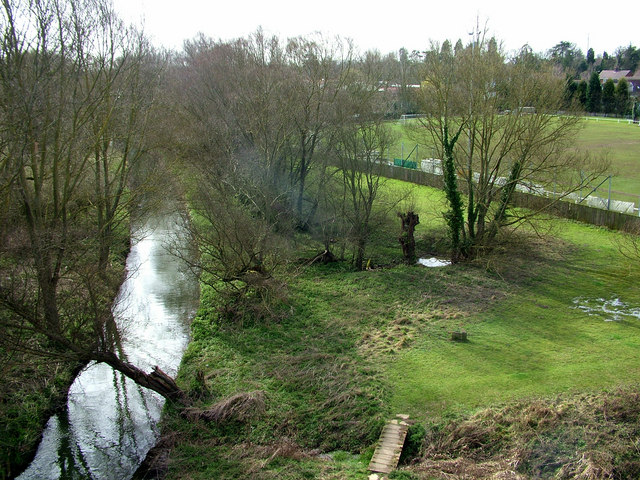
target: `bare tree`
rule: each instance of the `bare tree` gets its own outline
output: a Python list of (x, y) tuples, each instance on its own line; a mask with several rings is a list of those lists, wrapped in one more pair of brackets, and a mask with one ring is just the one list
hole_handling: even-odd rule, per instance
[[(335, 103), (349, 78), (352, 69), (353, 53), (351, 45), (345, 44), (338, 38), (331, 42), (319, 37), (311, 39), (300, 37), (290, 40), (287, 46), (287, 59), (292, 71), (291, 80), (287, 94), (292, 101), (291, 117), (294, 129), (288, 144), (289, 171), (296, 212), (302, 225), (306, 225), (316, 212), (318, 202), (317, 195), (320, 189), (310, 189), (307, 181), (316, 165), (321, 172), (315, 177), (321, 185), (328, 152), (331, 148), (339, 120), (336, 116)], [(306, 196), (311, 207), (305, 212), (303, 207)], [(309, 195), (307, 190), (313, 190)]]
[[(421, 92), (422, 106), (426, 115), (417, 122), (412, 131), (413, 137), (424, 143), (436, 145), (443, 158), (450, 210), (446, 217), (452, 238), (454, 259), (475, 255), (478, 248), (491, 242), (504, 226), (517, 224), (529, 218), (531, 214), (508, 209), (517, 186), (560, 191), (559, 198), (578, 189), (603, 173), (607, 166), (604, 161), (595, 162), (587, 155), (577, 153), (572, 146), (582, 123), (577, 116), (556, 114), (563, 108), (563, 80), (523, 54), (508, 60), (493, 39), (487, 40), (479, 31), (472, 43), (454, 53), (440, 52), (436, 45), (425, 57), (424, 86)], [(460, 182), (468, 196), (465, 214), (458, 187)]]
[(86, 70), (87, 81), (96, 81), (95, 99), (98, 106), (93, 112), (91, 124), (93, 138), (94, 206), (99, 242), (99, 255), (98, 262), (101, 270), (105, 272), (113, 240), (113, 231), (127, 218), (132, 206), (141, 204), (140, 196), (149, 193), (138, 183), (135, 188), (130, 188), (133, 174), (145, 156), (150, 157), (150, 122), (162, 72), (164, 60), (152, 51), (143, 35), (131, 27), (126, 26), (112, 11), (104, 10), (101, 23), (104, 34), (100, 36), (92, 49), (92, 67)]
[(0, 280), (0, 319), (3, 329), (3, 342), (6, 347), (70, 362), (103, 361), (137, 382), (170, 398), (186, 402), (186, 398), (170, 378), (158, 371), (148, 374), (120, 359), (115, 353), (119, 338), (111, 313), (111, 303), (120, 279), (115, 273), (99, 269), (101, 232), (93, 224), (95, 204), (107, 200), (113, 205), (113, 191), (95, 191), (99, 186), (112, 185), (112, 177), (106, 182), (98, 176), (105, 168), (122, 183), (126, 183), (126, 163), (111, 163), (112, 158), (96, 157), (97, 149), (102, 154), (118, 141), (107, 119), (115, 110), (117, 84), (111, 68), (125, 72), (121, 33), (114, 21), (109, 3), (101, 0), (35, 0), (31, 2), (2, 0), (2, 42), (0, 52), (0, 79), (2, 94), (0, 101), (0, 170), (2, 174), (2, 205), (8, 208), (2, 215), (10, 218), (13, 231), (2, 239), (3, 262)]
[(387, 125), (380, 121), (359, 120), (350, 128), (346, 128), (339, 140), (337, 157), (344, 187), (344, 205), (343, 214), (350, 227), (350, 236), (354, 244), (355, 250), (355, 267), (358, 271), (363, 269), (366, 246), (371, 233), (371, 222), (378, 193), (383, 181), (380, 175), (380, 152), (388, 148), (391, 143), (391, 133)]
[(357, 69), (338, 102), (342, 121), (341, 128), (335, 147), (335, 154), (340, 173), (343, 192), (343, 216), (350, 229), (349, 235), (355, 247), (355, 268), (362, 271), (366, 246), (371, 233), (372, 219), (379, 189), (383, 182), (380, 175), (382, 152), (388, 149), (393, 140), (393, 135), (387, 123), (384, 122), (384, 115), (387, 110), (386, 97), (378, 92), (379, 62), (372, 61), (371, 57), (366, 57), (358, 63)]
[[(287, 94), (291, 80), (285, 57), (286, 53), (277, 37), (267, 37), (259, 31), (247, 39), (240, 39), (229, 43), (217, 42), (201, 37), (187, 44), (177, 80), (185, 121), (206, 134), (202, 139), (189, 134), (189, 152), (182, 152), (193, 161), (198, 158), (221, 174), (227, 165), (219, 162), (233, 159), (238, 176), (245, 184), (257, 187), (243, 191), (249, 201), (255, 205), (270, 222), (285, 218), (280, 212), (291, 209), (291, 190), (286, 153), (293, 131), (291, 100)], [(225, 152), (221, 158), (218, 152)]]
[(177, 116), (182, 132), (178, 139), (179, 155), (185, 167), (185, 183), (191, 203), (193, 218), (189, 230), (200, 251), (198, 256), (185, 259), (195, 270), (202, 273), (202, 280), (217, 291), (224, 314), (234, 318), (242, 317), (248, 307), (254, 317), (269, 313), (271, 299), (279, 298), (283, 285), (273, 275), (275, 268), (286, 260), (285, 238), (292, 225), (291, 190), (286, 153), (291, 131), (291, 109), (285, 104), (290, 72), (284, 62), (279, 41), (275, 38), (267, 39), (259, 32), (248, 40), (239, 40), (229, 43), (215, 42), (200, 38), (187, 44), (185, 55), (174, 68), (172, 90), (177, 100)]

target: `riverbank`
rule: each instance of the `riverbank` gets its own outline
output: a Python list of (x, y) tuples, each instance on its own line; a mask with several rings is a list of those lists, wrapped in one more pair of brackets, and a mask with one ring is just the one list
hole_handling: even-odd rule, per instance
[[(576, 299), (618, 298), (632, 310), (640, 307), (639, 264), (630, 262), (617, 251), (623, 234), (559, 219), (546, 219), (537, 225), (541, 236), (524, 228), (505, 239), (498, 247), (473, 263), (435, 268), (401, 265), (395, 223), (377, 232), (372, 245), (372, 269), (354, 273), (346, 261), (325, 265), (293, 265), (280, 275), (288, 281), (288, 298), (277, 319), (230, 325), (217, 317), (211, 291), (203, 290), (199, 312), (192, 326), (192, 341), (186, 353), (177, 379), (182, 387), (198, 395), (201, 409), (243, 392), (262, 392), (265, 407), (226, 422), (190, 422), (169, 407), (163, 425), (167, 478), (362, 478), (384, 420), (397, 413), (407, 413), (423, 427), (446, 425), (450, 418), (461, 418), (493, 405), (610, 389), (639, 381), (640, 372), (638, 319), (631, 315), (615, 321), (580, 309)], [(421, 187), (414, 189), (415, 206), (422, 223), (417, 232), (417, 252), (421, 256), (437, 255), (443, 231), (439, 211), (442, 193)], [(466, 330), (469, 342), (451, 342), (451, 331)], [(311, 257), (317, 245), (301, 242), (300, 257)]]
[[(7, 352), (0, 347), (0, 363), (4, 366), (0, 371), (0, 383), (3, 387), (0, 393), (0, 428), (2, 432), (0, 440), (0, 479), (12, 478), (25, 469), (33, 459), (49, 418), (66, 409), (69, 388), (85, 365), (59, 358), (52, 358), (19, 351)], [(128, 224), (123, 224), (114, 233), (114, 245), (121, 247), (115, 248), (111, 252), (109, 276), (124, 279), (126, 259), (130, 249), (130, 236), (128, 232)], [(111, 297), (114, 301), (118, 293), (119, 286), (115, 282)]]
[[(75, 380), (69, 392), (67, 408), (62, 415), (51, 418), (35, 459), (19, 478), (27, 480), (45, 478), (65, 478), (69, 475), (85, 478), (108, 479), (130, 478), (157, 439), (157, 425), (165, 400), (157, 394), (141, 387), (104, 363), (90, 364)], [(144, 372), (158, 367), (172, 376), (176, 375), (179, 362), (188, 340), (188, 327), (196, 308), (199, 290), (196, 279), (187, 273), (181, 261), (170, 250), (188, 251), (188, 239), (182, 233), (181, 214), (172, 208), (154, 212), (134, 221), (132, 246), (126, 262), (127, 275), (112, 309), (114, 326), (119, 335), (116, 347), (120, 356)]]

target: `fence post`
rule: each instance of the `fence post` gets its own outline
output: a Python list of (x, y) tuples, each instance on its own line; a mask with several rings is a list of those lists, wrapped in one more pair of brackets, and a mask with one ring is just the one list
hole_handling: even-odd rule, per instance
[(612, 177), (610, 174), (609, 178), (608, 195), (607, 210), (610, 210), (611, 199), (612, 185)]

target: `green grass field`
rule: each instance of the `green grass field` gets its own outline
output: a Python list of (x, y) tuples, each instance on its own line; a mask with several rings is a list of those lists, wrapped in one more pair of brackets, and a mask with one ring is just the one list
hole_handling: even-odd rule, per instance
[[(590, 315), (576, 307), (575, 301), (597, 303), (597, 299), (619, 299), (631, 311), (640, 312), (640, 263), (623, 258), (616, 245), (624, 235), (564, 220), (546, 220), (537, 226), (547, 233), (541, 237), (524, 230), (504, 240), (493, 252), (470, 264), (433, 268), (401, 265), (396, 218), (378, 227), (368, 254), (375, 269), (354, 273), (346, 262), (326, 265), (297, 266), (288, 271), (288, 300), (274, 321), (231, 324), (218, 323), (205, 289), (201, 311), (193, 325), (193, 340), (183, 360), (178, 382), (189, 391), (203, 391), (199, 405), (203, 407), (242, 391), (264, 391), (265, 410), (248, 421), (219, 426), (200, 422), (194, 424), (175, 414), (167, 415), (163, 429), (173, 440), (169, 478), (325, 478), (329, 479), (362, 478), (384, 418), (403, 411), (425, 425), (492, 406), (530, 398), (548, 398), (575, 392), (595, 392), (640, 381), (640, 319), (630, 314), (612, 322), (603, 315)], [(439, 190), (388, 181), (385, 187), (388, 194), (412, 192), (405, 204), (413, 206), (422, 218), (417, 231), (418, 254), (428, 257), (441, 251), (443, 199)], [(451, 342), (449, 332), (463, 328), (469, 335), (468, 343)], [(310, 256), (321, 246), (301, 242), (298, 256)], [(307, 455), (309, 451), (333, 452), (331, 462)], [(200, 371), (208, 389), (196, 379)]]
[[(640, 380), (640, 359), (637, 355), (640, 344), (640, 295), (637, 288), (638, 264), (631, 266), (618, 254), (611, 232), (557, 220), (562, 226), (559, 243), (545, 246), (540, 252), (541, 258), (531, 258), (532, 275), (516, 287), (507, 291), (505, 297), (490, 301), (487, 310), (462, 314), (461, 326), (469, 333), (469, 343), (452, 343), (445, 334), (422, 337), (415, 345), (388, 362), (388, 376), (394, 379), (392, 404), (396, 410), (409, 412), (426, 420), (430, 415), (438, 416), (452, 409), (467, 410), (520, 398), (555, 395), (560, 393), (609, 388), (621, 383)], [(589, 315), (577, 308), (576, 302), (617, 299), (625, 303), (634, 314), (621, 317), (619, 321), (611, 321), (605, 314)], [(477, 295), (490, 295), (480, 289)], [(446, 330), (456, 327), (451, 323)]]
[[(612, 198), (637, 204), (640, 199), (640, 127), (636, 124), (631, 124), (626, 120), (620, 119), (593, 117), (585, 117), (584, 127), (577, 139), (577, 145), (581, 150), (596, 154), (602, 154), (607, 156), (611, 163), (612, 187)], [(392, 128), (398, 137), (396, 144), (392, 147), (389, 153), (390, 158), (407, 158), (417, 144), (405, 133), (403, 121), (395, 121)], [(411, 160), (427, 158), (437, 156), (434, 149), (428, 146), (420, 145), (411, 155)], [(593, 194), (604, 198), (608, 197), (608, 181)]]
[[(609, 119), (593, 117), (586, 120), (585, 127), (578, 138), (578, 144), (580, 148), (593, 152), (599, 152), (606, 153), (609, 157), (612, 165), (611, 176), (613, 174), (612, 189), (618, 192), (623, 192), (634, 196), (625, 196), (618, 194), (618, 198), (627, 201), (633, 201), (637, 204), (640, 193), (640, 126), (632, 124), (625, 120)], [(599, 193), (600, 197), (606, 195), (606, 184)]]

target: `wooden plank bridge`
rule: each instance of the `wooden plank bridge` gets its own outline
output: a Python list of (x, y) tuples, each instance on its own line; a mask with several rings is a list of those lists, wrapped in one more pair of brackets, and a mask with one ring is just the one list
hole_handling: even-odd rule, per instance
[(409, 424), (405, 421), (409, 419), (408, 415), (397, 415), (397, 418), (387, 422), (384, 427), (370, 463), (368, 469), (373, 472), (382, 473), (389, 473), (396, 468), (399, 460), (407, 433)]

